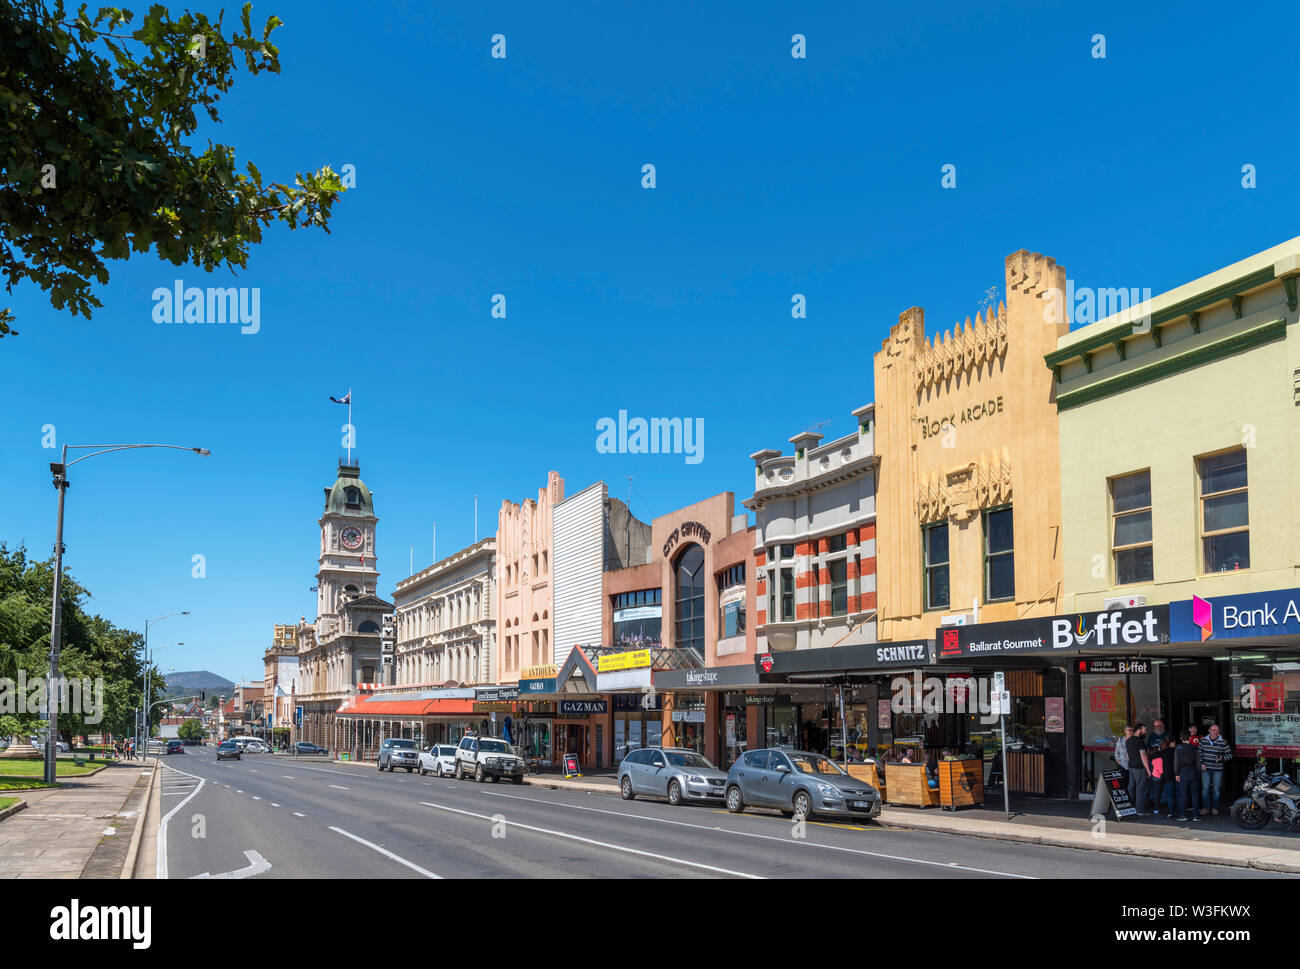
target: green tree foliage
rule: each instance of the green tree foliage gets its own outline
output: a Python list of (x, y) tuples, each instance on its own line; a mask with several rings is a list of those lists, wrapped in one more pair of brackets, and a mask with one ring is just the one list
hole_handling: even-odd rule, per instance
[[(62, 586), (63, 645), (60, 655), (60, 676), (103, 682), (102, 720), (95, 724), (87, 701), (80, 710), (59, 713), (59, 733), (67, 741), (73, 734), (109, 732), (117, 736), (129, 735), (133, 729), (133, 711), (140, 704), (143, 685), (142, 638), (138, 633), (117, 627), (102, 617), (87, 612), (84, 605), (90, 594), (65, 571)], [(22, 671), (29, 695), (48, 674), (53, 568), (51, 560), (31, 561), (23, 547), (12, 551), (0, 542), (0, 676), (16, 684)], [(0, 728), (4, 733), (23, 735), (45, 724), (31, 709), (0, 711), (13, 719)], [(159, 698), (163, 681), (155, 668), (151, 702)]]
[[(209, 141), (201, 150), (188, 145), (202, 116), (219, 123), (217, 104), (241, 67), (252, 75), (280, 71), (278, 49), (269, 38), (281, 21), (272, 15), (258, 35), (251, 24), (251, 2), (242, 7), (241, 28), (227, 33), (223, 11), (215, 20), (189, 11), (174, 19), (165, 7), (153, 4), (137, 24), (133, 12), (116, 7), (65, 9), (64, 0), (0, 0), (0, 267), (10, 293), (15, 283), (28, 278), (47, 291), (53, 308), (87, 316), (100, 304), (91, 285), (109, 281), (106, 262), (153, 249), (174, 266), (189, 263), (206, 270), (242, 268), (270, 222), (327, 229), (331, 208), (344, 186), (329, 166), (295, 176), (294, 185), (267, 183), (251, 160), (239, 172), (233, 148)], [(11, 331), (12, 312), (0, 308), (0, 337)]]
[(179, 738), (183, 740), (201, 740), (204, 736), (204, 730), (200, 721), (193, 718), (189, 718), (179, 727), (178, 734)]

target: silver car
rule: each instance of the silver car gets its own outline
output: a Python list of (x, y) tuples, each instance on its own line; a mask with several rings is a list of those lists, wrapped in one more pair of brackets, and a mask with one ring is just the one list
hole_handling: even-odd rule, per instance
[(377, 759), (377, 769), (382, 772), (387, 769), (391, 772), (398, 768), (404, 768), (410, 773), (414, 772), (419, 766), (419, 751), (414, 740), (396, 738), (387, 738), (382, 742)]
[(726, 781), (726, 803), (729, 811), (740, 814), (747, 806), (775, 808), (787, 817), (809, 819), (816, 814), (845, 819), (870, 819), (879, 816), (881, 805), (879, 794), (872, 786), (848, 774), (838, 765), (824, 756), (807, 752), (778, 749), (764, 749), (746, 752), (731, 768)]
[(688, 802), (719, 803), (723, 801), (727, 775), (716, 767), (706, 758), (690, 749), (649, 747), (632, 751), (621, 761), (618, 771), (618, 780), (622, 798), (630, 800), (639, 795), (666, 797), (673, 806)]

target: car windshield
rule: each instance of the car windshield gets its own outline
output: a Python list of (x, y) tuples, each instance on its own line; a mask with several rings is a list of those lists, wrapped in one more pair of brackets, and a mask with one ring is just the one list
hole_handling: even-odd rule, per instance
[(493, 740), (482, 740), (479, 745), (479, 751), (495, 753), (505, 753), (512, 754), (513, 750), (510, 745), (503, 741)]
[(400, 749), (412, 749), (416, 746), (414, 741), (408, 740), (393, 740), (389, 742), (391, 748)]
[(791, 759), (797, 771), (806, 774), (815, 775), (848, 776), (839, 766), (825, 757), (818, 755), (806, 754), (792, 755)]
[(696, 753), (665, 751), (665, 755), (670, 766), (678, 767), (708, 769), (714, 769), (714, 765), (706, 758)]

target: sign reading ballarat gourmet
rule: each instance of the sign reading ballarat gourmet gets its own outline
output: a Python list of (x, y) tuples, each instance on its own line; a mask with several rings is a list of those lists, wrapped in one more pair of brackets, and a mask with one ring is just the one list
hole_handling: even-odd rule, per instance
[(1169, 642), (1169, 607), (1164, 605), (963, 626), (942, 627), (936, 631), (940, 659), (968, 658), (982, 656), (1049, 654), (1067, 650), (1118, 649), (1161, 645)]
[(519, 699), (519, 688), (515, 686), (503, 686), (499, 687), (475, 688), (475, 700), (479, 702), (497, 702), (514, 701)]

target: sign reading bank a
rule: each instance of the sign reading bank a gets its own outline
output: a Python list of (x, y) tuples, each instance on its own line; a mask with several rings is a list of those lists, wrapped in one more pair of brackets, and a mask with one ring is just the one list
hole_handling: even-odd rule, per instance
[(1175, 642), (1203, 642), (1209, 640), (1300, 635), (1300, 588), (1207, 598), (1196, 597), (1171, 604), (1171, 636)]

